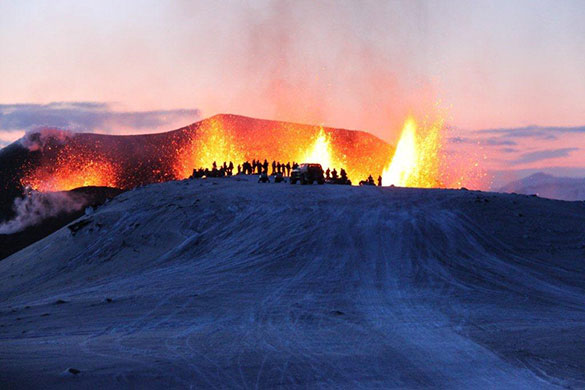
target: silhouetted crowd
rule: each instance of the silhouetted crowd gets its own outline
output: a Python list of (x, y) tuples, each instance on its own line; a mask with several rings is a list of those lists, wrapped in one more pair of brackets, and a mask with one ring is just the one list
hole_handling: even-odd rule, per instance
[[(257, 174), (261, 176), (260, 181), (267, 181), (270, 166), (273, 169), (271, 175), (277, 176), (282, 180), (282, 176), (290, 176), (292, 170), (298, 168), (298, 163), (294, 162), (287, 162), (285, 163), (274, 161), (270, 164), (266, 159), (263, 161), (253, 159), (251, 162), (247, 161), (234, 167), (233, 162), (224, 162), (219, 168), (214, 161), (211, 169), (207, 168), (202, 168), (194, 169), (191, 178), (214, 177), (228, 177), (233, 175), (235, 167), (237, 170), (236, 174), (243, 174), (248, 175)], [(349, 180), (345, 169), (341, 168), (339, 172), (335, 169), (328, 168), (324, 171), (326, 182), (334, 184), (347, 184), (351, 185), (351, 181)], [(371, 175), (367, 179), (359, 182), (359, 186), (369, 185), (376, 186), (376, 183)], [(382, 185), (382, 179), (379, 175), (377, 182), (378, 187)]]
[[(242, 166), (238, 165), (238, 173), (249, 174), (260, 174), (264, 173), (268, 174), (269, 164), (266, 158), (263, 163), (259, 160), (252, 160), (252, 162), (245, 161)], [(272, 175), (279, 173), (283, 174), (290, 177), (291, 169), (295, 169), (298, 165), (296, 162), (290, 163), (291, 162), (284, 163), (273, 161), (271, 165), (272, 169)]]
[[(192, 178), (211, 177), (223, 177), (232, 176), (234, 173), (234, 164), (230, 161), (229, 163), (225, 162), (218, 168), (217, 163), (213, 162), (212, 168), (199, 168), (193, 170)], [(252, 162), (246, 161), (240, 165), (239, 163), (236, 168), (237, 170), (236, 174), (246, 174), (244, 175), (260, 174), (264, 173), (268, 175), (270, 165), (266, 159), (262, 162), (254, 159)], [(298, 164), (295, 162), (280, 163), (282, 162), (273, 161), (271, 165), (272, 171), (271, 175), (281, 174), (285, 176), (290, 176), (291, 170), (297, 168)]]
[(222, 163), (224, 164), (218, 168), (215, 160), (212, 165), (212, 169), (204, 168), (194, 169), (191, 178), (214, 177), (224, 177), (233, 175), (234, 164), (230, 160), (229, 164), (226, 162)]

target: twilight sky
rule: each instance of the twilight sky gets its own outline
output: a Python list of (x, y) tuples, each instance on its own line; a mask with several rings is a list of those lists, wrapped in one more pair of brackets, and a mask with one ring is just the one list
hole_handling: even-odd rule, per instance
[(523, 171), (542, 169), (559, 174), (585, 175), (585, 2), (580, 0), (400, 1), (92, 1), (0, 1), (0, 146), (18, 138), (28, 129), (44, 125), (111, 133), (147, 132), (169, 130), (221, 112), (366, 130), (394, 144), (408, 112), (424, 118), (440, 109), (451, 129), (449, 148), (483, 155), (486, 169)]

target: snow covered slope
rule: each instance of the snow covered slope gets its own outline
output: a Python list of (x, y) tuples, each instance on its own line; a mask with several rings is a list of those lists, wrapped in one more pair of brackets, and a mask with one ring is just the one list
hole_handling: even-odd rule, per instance
[(98, 210), (0, 262), (0, 387), (114, 388), (198, 387), (261, 388), (271, 387), (414, 388), (548, 388), (560, 386), (585, 387), (585, 203), (561, 202), (526, 196), (465, 191), (333, 186), (293, 186), (286, 184), (256, 184), (253, 177), (175, 182), (151, 185), (122, 194)]
[(537, 194), (542, 197), (553, 199), (567, 200), (571, 201), (578, 200), (585, 200), (585, 178), (580, 178), (558, 177), (542, 173), (537, 173), (523, 179), (512, 182), (500, 189), (501, 192), (513, 192), (523, 194)]

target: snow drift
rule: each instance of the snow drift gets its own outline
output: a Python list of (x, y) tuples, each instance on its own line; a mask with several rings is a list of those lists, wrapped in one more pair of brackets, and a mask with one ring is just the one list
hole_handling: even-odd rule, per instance
[(430, 190), (372, 187), (264, 185), (238, 177), (157, 184), (127, 192), (50, 236), (0, 262), (0, 384), (4, 386), (83, 387), (193, 387), (268, 388), (272, 387), (485, 388), (549, 388), (557, 386), (585, 387), (585, 282), (585, 205), (581, 202), (561, 202), (525, 196), (449, 190)]

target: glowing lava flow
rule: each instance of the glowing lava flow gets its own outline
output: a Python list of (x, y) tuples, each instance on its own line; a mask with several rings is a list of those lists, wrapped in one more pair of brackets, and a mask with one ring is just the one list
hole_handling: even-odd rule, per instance
[(434, 122), (423, 134), (419, 134), (415, 120), (412, 118), (408, 118), (405, 123), (393, 157), (390, 163), (384, 170), (382, 174), (382, 184), (386, 186), (392, 185), (404, 187), (418, 187), (422, 188), (441, 187), (439, 176), (440, 174), (440, 164), (439, 153), (441, 145), (440, 140), (440, 131), (442, 127), (442, 121)]
[(80, 155), (74, 156), (60, 156), (55, 165), (48, 165), (35, 170), (24, 177), (21, 181), (22, 185), (31, 187), (35, 190), (44, 192), (49, 191), (65, 191), (80, 187), (93, 186), (102, 186), (117, 187), (117, 168), (111, 163), (102, 159), (94, 159)]
[(320, 163), (324, 170), (336, 168), (339, 170), (341, 166), (338, 161), (334, 161), (330, 138), (329, 134), (325, 133), (322, 127), (321, 127), (317, 137), (310, 149), (300, 158), (296, 160), (309, 163)]
[(214, 162), (219, 166), (225, 162), (232, 162), (237, 165), (246, 160), (244, 154), (229, 132), (222, 125), (218, 120), (209, 120), (206, 125), (197, 130), (200, 134), (194, 134), (186, 147), (179, 154), (178, 163), (175, 168), (177, 176), (181, 178), (185, 178), (191, 175), (193, 169), (202, 168), (211, 168)]

